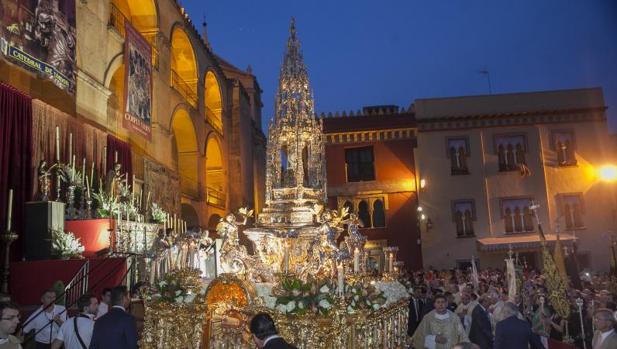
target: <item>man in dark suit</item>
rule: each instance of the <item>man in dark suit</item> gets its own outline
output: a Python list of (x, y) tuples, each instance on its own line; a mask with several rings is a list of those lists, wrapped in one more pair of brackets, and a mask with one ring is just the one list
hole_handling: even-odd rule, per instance
[(529, 323), (523, 320), (517, 319), (518, 310), (517, 306), (510, 302), (506, 302), (503, 309), (505, 319), (497, 323), (495, 334), (494, 349), (527, 349), (528, 345), (532, 349), (543, 349), (544, 347), (539, 337), (532, 333), (531, 327)]
[(259, 313), (252, 318), (250, 324), (250, 330), (254, 344), (260, 349), (298, 349), (294, 346), (289, 344), (282, 338), (278, 334), (272, 317), (266, 313)]
[(412, 297), (410, 298), (409, 307), (408, 332), (407, 330), (408, 336), (413, 336), (416, 329), (421, 321), (423, 317), (423, 308), (425, 304), (423, 298), (423, 293), (424, 293), (420, 287), (416, 287), (413, 291)]
[(479, 299), (478, 305), (472, 310), (472, 320), (469, 335), (469, 340), (477, 345), (482, 349), (493, 349), (493, 340), (492, 327), (489, 315), (487, 309), (490, 303), (490, 298), (486, 295), (482, 295)]
[(125, 311), (130, 303), (129, 294), (126, 287), (119, 286), (112, 289), (111, 300), (111, 307), (108, 312), (95, 322), (92, 338), (89, 349), (137, 349), (137, 333), (136, 324), (134, 318)]

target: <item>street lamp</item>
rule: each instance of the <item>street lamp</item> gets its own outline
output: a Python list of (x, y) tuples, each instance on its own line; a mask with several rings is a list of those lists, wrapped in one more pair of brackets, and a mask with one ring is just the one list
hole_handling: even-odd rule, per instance
[(608, 164), (604, 165), (597, 169), (597, 174), (600, 179), (607, 182), (612, 182), (616, 180), (617, 180), (617, 165)]

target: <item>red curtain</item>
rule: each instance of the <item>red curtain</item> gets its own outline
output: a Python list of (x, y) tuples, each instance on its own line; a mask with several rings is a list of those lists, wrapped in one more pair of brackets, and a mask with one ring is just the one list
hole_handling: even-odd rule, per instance
[(106, 169), (106, 173), (113, 168), (116, 152), (118, 157), (118, 161), (121, 165), (121, 174), (127, 174), (127, 179), (129, 184), (132, 185), (132, 161), (130, 145), (127, 143), (111, 135), (107, 135), (107, 148)]
[[(6, 231), (8, 197), (9, 189), (13, 189), (12, 222), (12, 230), (22, 235), (25, 212), (25, 202), (30, 201), (33, 184), (32, 149), (32, 102), (30, 97), (5, 84), (0, 83), (0, 212), (1, 232)], [(23, 239), (19, 238), (11, 247), (11, 260), (21, 260), (21, 246)]]

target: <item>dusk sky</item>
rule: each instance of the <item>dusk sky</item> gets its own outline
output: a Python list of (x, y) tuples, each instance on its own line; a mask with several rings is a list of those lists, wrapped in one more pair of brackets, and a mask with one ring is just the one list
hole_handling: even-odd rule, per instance
[(479, 74), (481, 70), (489, 70), (493, 93), (504, 93), (601, 86), (604, 90), (611, 129), (617, 131), (617, 0), (574, 1), (570, 0), (520, 0), (514, 1), (484, 0), (420, 1), (413, 0), (279, 1), (232, 0), (228, 1), (181, 0), (200, 32), (204, 15), (208, 24), (208, 36), (214, 52), (243, 70), (250, 64), (262, 88), (264, 126), (273, 113), (274, 99), (281, 62), (287, 38), (290, 18), (294, 16), (315, 97), (317, 113), (356, 110), (368, 105), (395, 104), (406, 108), (417, 98), (487, 94), (489, 89), (486, 75)]

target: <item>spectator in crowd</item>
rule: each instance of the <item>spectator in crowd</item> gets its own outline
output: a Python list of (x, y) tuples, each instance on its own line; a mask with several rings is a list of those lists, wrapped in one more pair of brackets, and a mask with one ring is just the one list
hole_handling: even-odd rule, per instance
[(259, 313), (252, 318), (250, 324), (250, 330), (254, 344), (260, 349), (296, 349), (296, 347), (286, 342), (283, 338), (279, 336), (272, 318), (266, 313)]
[(94, 324), (94, 318), (97, 313), (98, 305), (98, 301), (96, 297), (89, 294), (85, 294), (78, 299), (77, 306), (81, 313), (74, 317), (68, 319), (60, 328), (56, 337), (52, 343), (52, 349), (60, 349), (63, 345), (65, 349), (87, 349), (91, 341)]
[(606, 308), (601, 308), (595, 312), (594, 318), (594, 322), (596, 330), (593, 337), (592, 346), (593, 349), (613, 349), (617, 348), (617, 333), (615, 330), (615, 317), (614, 312)]
[(130, 298), (126, 286), (119, 286), (112, 289), (111, 296), (111, 307), (108, 313), (95, 322), (92, 338), (89, 349), (137, 349), (137, 332), (135, 320), (131, 315), (127, 313), (127, 309), (130, 303)]
[(0, 349), (22, 349), (21, 342), (17, 337), (13, 336), (20, 321), (20, 316), (18, 306), (11, 302), (0, 302)]
[(478, 305), (473, 309), (472, 316), (471, 326), (469, 334), (469, 340), (473, 343), (477, 344), (481, 349), (493, 349), (493, 334), (490, 316), (487, 309), (491, 302), (491, 300), (488, 294), (483, 294), (479, 299)]
[(55, 289), (48, 289), (42, 294), (41, 299), (42, 305), (30, 315), (30, 316), (24, 323), (23, 332), (28, 333), (34, 330), (35, 334), (36, 349), (50, 349), (52, 341), (57, 336), (59, 328), (66, 321), (67, 317), (65, 306), (53, 304), (55, 303), (57, 295)]
[(98, 310), (96, 315), (96, 319), (100, 318), (101, 317), (107, 313), (109, 309), (109, 305), (111, 301), (111, 289), (109, 288), (104, 288), (101, 294), (101, 300), (99, 303)]

